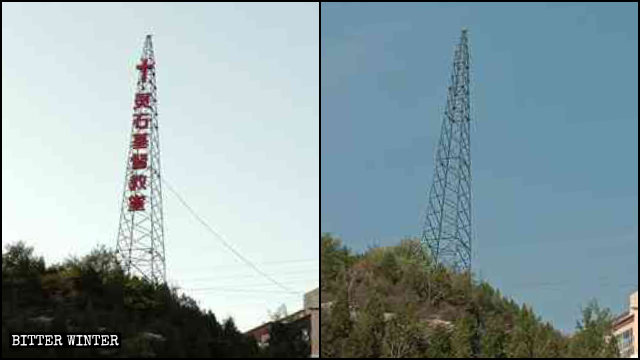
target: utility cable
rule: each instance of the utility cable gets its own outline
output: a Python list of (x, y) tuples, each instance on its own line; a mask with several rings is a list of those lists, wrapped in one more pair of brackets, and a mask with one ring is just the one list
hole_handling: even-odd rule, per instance
[(230, 251), (247, 265), (253, 269), (258, 273), (282, 289), (286, 292), (293, 293), (300, 293), (291, 290), (261, 270), (255, 265), (232, 247), (224, 238), (221, 234), (216, 231), (196, 213), (163, 177), (162, 180), (163, 182), (168, 188), (178, 199), (187, 210), (207, 229)]

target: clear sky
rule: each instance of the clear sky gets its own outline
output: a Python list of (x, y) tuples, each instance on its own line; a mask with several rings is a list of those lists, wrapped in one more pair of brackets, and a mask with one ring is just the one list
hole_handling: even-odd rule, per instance
[(469, 27), (472, 79), (472, 159), (474, 228), (474, 271), (520, 303), (527, 302), (545, 319), (564, 331), (573, 331), (581, 306), (594, 297), (617, 313), (626, 309), (629, 293), (637, 289), (638, 267), (638, 72), (638, 4), (463, 4), (322, 4), (321, 11), (321, 231), (333, 233), (358, 252), (370, 245), (392, 245), (404, 237), (419, 235), (443, 113), (454, 50), (463, 27)]
[[(319, 179), (319, 33), (318, 4), (2, 4), (2, 244), (23, 239), (50, 263), (62, 260), (70, 254), (84, 255), (97, 244), (115, 246), (130, 130), (137, 64), (146, 34), (152, 32), (157, 62), (158, 103), (163, 176), (210, 225), (225, 236), (233, 247), (278, 281), (301, 293), (318, 287)], [(205, 308), (210, 308), (220, 318), (232, 315), (242, 331), (268, 320), (268, 312), (285, 303), (290, 313), (302, 309), (302, 295), (288, 295), (246, 266), (209, 234), (165, 187), (164, 198), (167, 264), (169, 283), (187, 289), (208, 289), (187, 292)]]

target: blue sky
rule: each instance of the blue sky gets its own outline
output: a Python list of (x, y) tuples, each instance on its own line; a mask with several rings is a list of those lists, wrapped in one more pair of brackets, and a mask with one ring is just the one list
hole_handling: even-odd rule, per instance
[[(318, 287), (319, 132), (319, 39), (318, 4), (2, 4), (2, 244), (24, 239), (51, 264), (71, 254), (84, 255), (97, 244), (115, 245), (130, 129), (137, 63), (146, 33), (153, 33), (157, 66), (158, 102), (163, 176), (210, 225), (225, 236), (233, 247), (278, 281), (300, 293)], [(164, 193), (167, 269), (170, 284), (193, 290), (188, 293), (220, 318), (232, 315), (243, 331), (268, 319), (268, 312), (285, 303), (290, 313), (302, 308), (302, 295), (286, 294), (241, 262), (202, 227), (165, 187)]]
[(474, 272), (516, 300), (533, 305), (538, 313), (563, 331), (573, 331), (581, 306), (594, 297), (617, 313), (626, 309), (629, 293), (637, 289), (638, 259), (638, 159), (637, 4), (382, 4), (346, 4), (324, 3), (321, 7), (321, 231), (333, 233), (358, 252), (371, 245), (393, 245), (403, 237), (418, 236), (432, 174), (454, 49), (463, 27), (469, 28), (471, 58)]

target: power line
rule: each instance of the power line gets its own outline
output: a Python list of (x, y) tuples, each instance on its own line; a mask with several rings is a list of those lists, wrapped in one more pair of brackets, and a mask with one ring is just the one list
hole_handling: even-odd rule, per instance
[(183, 290), (196, 291), (217, 291), (240, 292), (248, 292), (271, 293), (276, 293), (280, 294), (284, 293), (292, 295), (299, 295), (299, 293), (294, 291), (267, 290), (255, 289), (254, 290), (248, 289), (223, 288), (217, 287), (206, 287), (204, 288), (189, 288)]
[[(217, 277), (218, 276), (209, 277), (187, 278), (180, 278), (183, 280), (195, 281), (204, 280), (216, 280), (233, 279), (248, 278), (252, 278), (258, 276), (254, 274), (249, 274), (245, 275), (236, 275)], [(277, 275), (306, 275), (310, 273), (318, 273), (317, 269), (311, 269), (307, 270), (301, 270), (289, 272), (281, 273)]]
[[(269, 290), (269, 291), (273, 290), (273, 284), (265, 282), (261, 283), (256, 283), (242, 284), (234, 283), (228, 284), (230, 283), (225, 283), (221, 284), (215, 283), (216, 286), (220, 286), (225, 287), (226, 285), (235, 286), (235, 288), (241, 288), (249, 290), (249, 289), (254, 290)], [(285, 282), (289, 285), (294, 284), (305, 284), (313, 282), (317, 283), (319, 279), (304, 279), (297, 281), (291, 281)], [(206, 286), (206, 283), (202, 284), (193, 284), (195, 285)], [(200, 287), (193, 288), (189, 287), (189, 289), (199, 289)], [(276, 291), (281, 291), (280, 289)]]
[[(550, 286), (560, 286), (565, 287), (569, 285), (575, 285), (582, 284), (578, 281), (572, 280), (559, 280), (557, 281), (517, 282), (518, 283), (507, 283), (506, 286), (513, 287), (527, 287)], [(637, 284), (631, 283), (621, 283), (610, 281), (605, 278), (600, 278), (600, 281), (590, 281), (589, 283), (590, 285), (611, 286), (624, 287), (637, 286)]]
[[(175, 281), (179, 280), (184, 283), (191, 284), (199, 284), (216, 282), (227, 283), (232, 282), (235, 284), (243, 284), (253, 282), (259, 282), (273, 286), (273, 282), (265, 281), (263, 278), (256, 275), (251, 276), (237, 277), (208, 278), (186, 279), (172, 279)], [(286, 284), (296, 282), (311, 280), (318, 280), (318, 274), (310, 273), (305, 274), (300, 274), (300, 276), (295, 276), (291, 275), (282, 277), (283, 276), (278, 277), (281, 283)]]
[[(301, 263), (308, 262), (314, 262), (312, 261), (318, 262), (318, 261), (317, 257), (316, 259), (308, 259), (292, 260), (274, 261), (257, 263), (262, 265), (283, 264)], [(217, 269), (234, 268), (238, 266), (239, 265), (221, 265), (219, 266), (208, 267), (207, 268), (202, 270), (212, 270)], [(190, 268), (179, 268), (184, 270), (191, 269), (198, 269), (194, 267)]]
[[(208, 279), (200, 281), (196, 281), (190, 282), (185, 285), (198, 286), (204, 286), (208, 284), (212, 284), (226, 286), (224, 285), (230, 284), (236, 287), (270, 286), (272, 287), (275, 285), (272, 283), (264, 280), (262, 278), (258, 279), (250, 279), (243, 281), (239, 281), (235, 279), (222, 279), (224, 280), (216, 279)], [(294, 283), (300, 283), (315, 282), (319, 281), (318, 276), (307, 276), (300, 278), (288, 279), (284, 281), (281, 281), (281, 283), (286, 284), (290, 286)]]
[(216, 231), (203, 220), (186, 202), (173, 188), (163, 177), (162, 180), (163, 182), (168, 188), (199, 222), (206, 228), (229, 250), (246, 264), (252, 268), (271, 282), (276, 285), (282, 289), (286, 292), (292, 293), (296, 293), (280, 283), (267, 274), (262, 271), (256, 266), (237, 251), (225, 240), (223, 236)]

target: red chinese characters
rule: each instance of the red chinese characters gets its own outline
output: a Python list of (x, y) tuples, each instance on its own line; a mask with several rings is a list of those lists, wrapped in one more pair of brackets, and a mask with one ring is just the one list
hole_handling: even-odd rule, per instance
[(129, 184), (129, 190), (132, 191), (136, 191), (142, 189), (146, 189), (146, 182), (147, 178), (145, 175), (135, 174), (130, 177)]
[(148, 158), (147, 154), (133, 154), (131, 159), (132, 163), (132, 166), (133, 170), (145, 169), (147, 166), (147, 160)]
[(148, 133), (138, 133), (133, 135), (132, 148), (135, 149), (144, 149), (148, 148), (149, 141), (148, 140)]
[[(130, 160), (131, 162), (130, 173), (128, 185), (129, 194), (128, 199), (128, 207), (129, 211), (145, 211), (146, 196), (140, 192), (147, 189), (147, 175), (135, 170), (144, 170), (148, 168), (149, 148), (149, 141), (150, 133), (147, 131), (152, 120), (152, 114), (148, 113), (143, 113), (144, 109), (151, 109), (153, 100), (151, 93), (139, 92), (135, 94), (134, 103), (133, 130), (131, 146), (132, 152)], [(148, 59), (144, 59), (135, 67), (141, 72), (140, 83), (144, 86), (147, 82), (148, 69), (153, 69), (153, 64)], [(149, 72), (152, 76), (154, 72)]]
[(150, 104), (151, 94), (149, 93), (136, 93), (135, 95), (134, 106), (134, 110), (136, 110), (142, 108), (150, 108)]
[(149, 125), (151, 121), (151, 115), (149, 114), (134, 114), (133, 125), (136, 130), (141, 130), (148, 129)]
[(129, 203), (128, 205), (129, 211), (139, 211), (144, 210), (144, 206), (146, 198), (144, 195), (140, 195), (136, 194), (129, 197)]
[(145, 83), (147, 78), (147, 72), (149, 69), (153, 69), (154, 67), (153, 63), (149, 63), (148, 58), (147, 60), (146, 58), (141, 61), (142, 62), (135, 67), (142, 72), (142, 82)]

